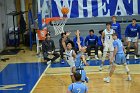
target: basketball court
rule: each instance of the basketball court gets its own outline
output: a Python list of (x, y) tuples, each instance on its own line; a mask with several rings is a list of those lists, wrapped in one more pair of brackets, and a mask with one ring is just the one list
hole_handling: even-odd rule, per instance
[[(63, 64), (59, 63), (53, 64), (48, 69), (47, 66), (44, 62), (39, 62), (40, 58), (36, 57), (32, 57), (32, 59), (26, 55), (21, 51), (15, 56), (11, 56), (12, 59), (5, 63), (6, 64), (5, 68), (3, 65), (3, 70), (1, 66), (2, 71), (0, 73), (1, 80), (0, 89), (0, 93), (49, 93), (66, 93), (69, 84), (71, 84), (71, 79), (69, 75), (69, 66), (67, 63)], [(86, 83), (89, 89), (89, 93), (135, 93), (139, 93), (140, 89), (139, 90), (140, 83), (139, 79), (140, 75), (140, 70), (139, 72), (140, 66), (140, 60), (131, 59), (126, 62), (130, 65), (128, 65), (130, 69), (132, 78), (132, 81), (126, 81), (126, 79), (127, 75), (125, 74), (123, 66), (118, 65), (114, 74), (111, 79), (111, 83), (105, 83), (102, 79), (108, 75), (108, 65), (109, 63), (107, 59), (105, 62), (105, 66), (102, 72), (98, 71), (100, 61), (96, 60), (92, 60), (87, 62), (91, 65), (87, 67), (85, 67), (85, 69), (89, 78), (89, 83)], [(29, 54), (31, 54), (31, 52), (29, 51), (25, 51)], [(24, 55), (24, 57), (17, 57), (20, 55)]]

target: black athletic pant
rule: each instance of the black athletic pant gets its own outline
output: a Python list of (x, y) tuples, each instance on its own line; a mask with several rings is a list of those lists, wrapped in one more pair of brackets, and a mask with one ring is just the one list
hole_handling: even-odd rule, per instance
[(45, 52), (43, 53), (44, 59), (45, 60), (50, 61), (50, 59), (53, 63), (59, 56), (60, 55), (56, 52), (55, 52), (51, 55), (55, 55), (54, 56), (52, 59), (48, 58), (48, 56), (49, 54)]
[(99, 48), (103, 55), (103, 46), (99, 46)]
[(61, 59), (64, 59), (64, 54), (62, 53), (66, 51), (62, 48), (60, 48), (60, 55)]
[(74, 48), (76, 55), (78, 53), (79, 49), (80, 48)]
[(96, 45), (91, 45), (87, 46), (88, 57), (89, 56), (91, 55), (91, 50), (93, 47), (95, 51), (95, 55), (99, 56), (98, 55), (98, 46)]

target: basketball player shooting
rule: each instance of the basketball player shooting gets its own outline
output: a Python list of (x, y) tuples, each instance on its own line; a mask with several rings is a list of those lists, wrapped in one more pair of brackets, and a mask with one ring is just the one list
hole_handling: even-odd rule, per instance
[(80, 43), (80, 32), (78, 29), (76, 33), (77, 37), (77, 42), (79, 50), (79, 52), (76, 57), (75, 64), (76, 68), (76, 72), (79, 72), (81, 75), (81, 81), (84, 82), (86, 81), (88, 83), (89, 80), (87, 76), (86, 75), (86, 71), (84, 69), (84, 65), (89, 66), (89, 65), (86, 61), (86, 57), (85, 56), (86, 48), (88, 47), (82, 47)]
[(66, 60), (70, 66), (70, 74), (72, 81), (73, 82), (74, 82), (73, 77), (73, 72), (75, 72), (75, 62), (76, 54), (74, 50), (72, 48), (74, 47), (74, 43), (71, 41), (70, 41), (66, 43), (65, 42), (67, 38), (70, 34), (70, 32), (67, 32), (65, 36), (62, 40), (62, 44), (66, 54)]

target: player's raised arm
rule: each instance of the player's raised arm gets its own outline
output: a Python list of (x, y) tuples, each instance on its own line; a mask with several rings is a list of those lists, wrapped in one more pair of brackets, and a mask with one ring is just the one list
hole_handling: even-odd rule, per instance
[(77, 38), (77, 42), (79, 50), (81, 50), (81, 45), (80, 42), (81, 44), (80, 39), (80, 31), (78, 29), (76, 32)]
[(66, 43), (65, 42), (67, 38), (70, 34), (70, 32), (69, 33), (68, 31), (62, 40), (62, 44), (65, 51), (66, 49)]

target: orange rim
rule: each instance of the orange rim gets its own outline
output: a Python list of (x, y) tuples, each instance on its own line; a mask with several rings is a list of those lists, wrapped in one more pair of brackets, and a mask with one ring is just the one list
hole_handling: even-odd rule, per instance
[(52, 21), (56, 21), (64, 19), (60, 17), (53, 17), (51, 18), (46, 18), (42, 19), (42, 22), (47, 24), (51, 22)]

